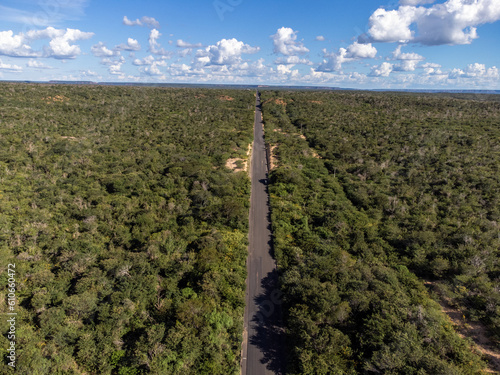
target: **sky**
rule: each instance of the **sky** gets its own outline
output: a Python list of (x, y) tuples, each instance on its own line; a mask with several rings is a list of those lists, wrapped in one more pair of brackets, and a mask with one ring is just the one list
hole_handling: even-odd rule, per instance
[(138, 82), (321, 86), (366, 89), (500, 89), (500, 0), (363, 0), (349, 1), (315, 0), (186, 0), (182, 1), (78, 0), (1, 0), (0, 5), (0, 80), (29, 80), (33, 81), (68, 80), (107, 82)]

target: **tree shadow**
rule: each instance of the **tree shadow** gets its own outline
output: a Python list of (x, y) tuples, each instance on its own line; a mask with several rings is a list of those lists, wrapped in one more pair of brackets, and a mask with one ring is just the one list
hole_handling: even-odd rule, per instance
[(262, 363), (266, 364), (266, 368), (276, 374), (281, 375), (285, 373), (285, 352), (284, 348), (285, 344), (285, 333), (283, 328), (282, 315), (282, 294), (278, 287), (278, 273), (276, 269), (262, 279), (262, 284), (263, 292), (253, 300), (258, 308), (258, 312), (254, 314), (250, 323), (255, 333), (249, 338), (249, 342), (260, 350), (263, 354)]

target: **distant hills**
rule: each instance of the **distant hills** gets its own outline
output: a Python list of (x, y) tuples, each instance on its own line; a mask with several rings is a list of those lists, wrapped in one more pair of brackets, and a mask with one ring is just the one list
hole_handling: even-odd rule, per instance
[(46, 84), (62, 84), (85, 85), (127, 86), (163, 87), (188, 88), (186, 87), (201, 88), (236, 89), (252, 89), (275, 90), (305, 90), (328, 91), (365, 91), (388, 92), (428, 93), (474, 94), (500, 94), (500, 90), (490, 90), (450, 89), (365, 89), (365, 90), (350, 88), (331, 87), (321, 86), (291, 86), (267, 85), (209, 84), (183, 83), (148, 83), (126, 82), (104, 82), (51, 80), (42, 82), (38, 81), (2, 81), (16, 83), (16, 82)]

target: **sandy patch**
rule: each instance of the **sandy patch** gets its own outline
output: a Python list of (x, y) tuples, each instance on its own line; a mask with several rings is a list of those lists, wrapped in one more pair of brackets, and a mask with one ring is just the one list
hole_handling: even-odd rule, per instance
[[(226, 161), (226, 166), (227, 168), (232, 170), (235, 172), (248, 171), (249, 169), (249, 161), (251, 157), (252, 148), (252, 144), (251, 143), (248, 147), (247, 153), (247, 157), (246, 159), (238, 158), (231, 158)], [(240, 167), (237, 166), (240, 165)]]
[(61, 95), (57, 95), (53, 97), (42, 98), (43, 101), (44, 99), (47, 103), (48, 104), (59, 102), (65, 102), (69, 101), (69, 98), (66, 97)]

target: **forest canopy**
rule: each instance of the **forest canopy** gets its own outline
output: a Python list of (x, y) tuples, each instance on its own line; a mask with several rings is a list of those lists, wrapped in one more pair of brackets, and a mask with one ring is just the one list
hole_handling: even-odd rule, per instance
[[(17, 267), (19, 308), (17, 374), (35, 374), (229, 374), (238, 373), (244, 303), (250, 182), (246, 172), (236, 172), (226, 167), (227, 158), (246, 160), (252, 137), (254, 91), (20, 84), (0, 84), (0, 173), (1, 179), (0, 224), (1, 285), (7, 285), (6, 263), (15, 263)], [(2, 319), (0, 346), (7, 349), (6, 324)], [(2, 292), (1, 312), (6, 313), (5, 296)]]
[(471, 341), (459, 336), (437, 301), (446, 300), (470, 321), (479, 321), (486, 326), (497, 346), (500, 335), (500, 225), (500, 102), (498, 96), (463, 96), (354, 92), (268, 91), (262, 93), (266, 141), (271, 145), (273, 169), (269, 175), (275, 250), (281, 277), (288, 348), (288, 374), (471, 374), (480, 373), (483, 366)]

